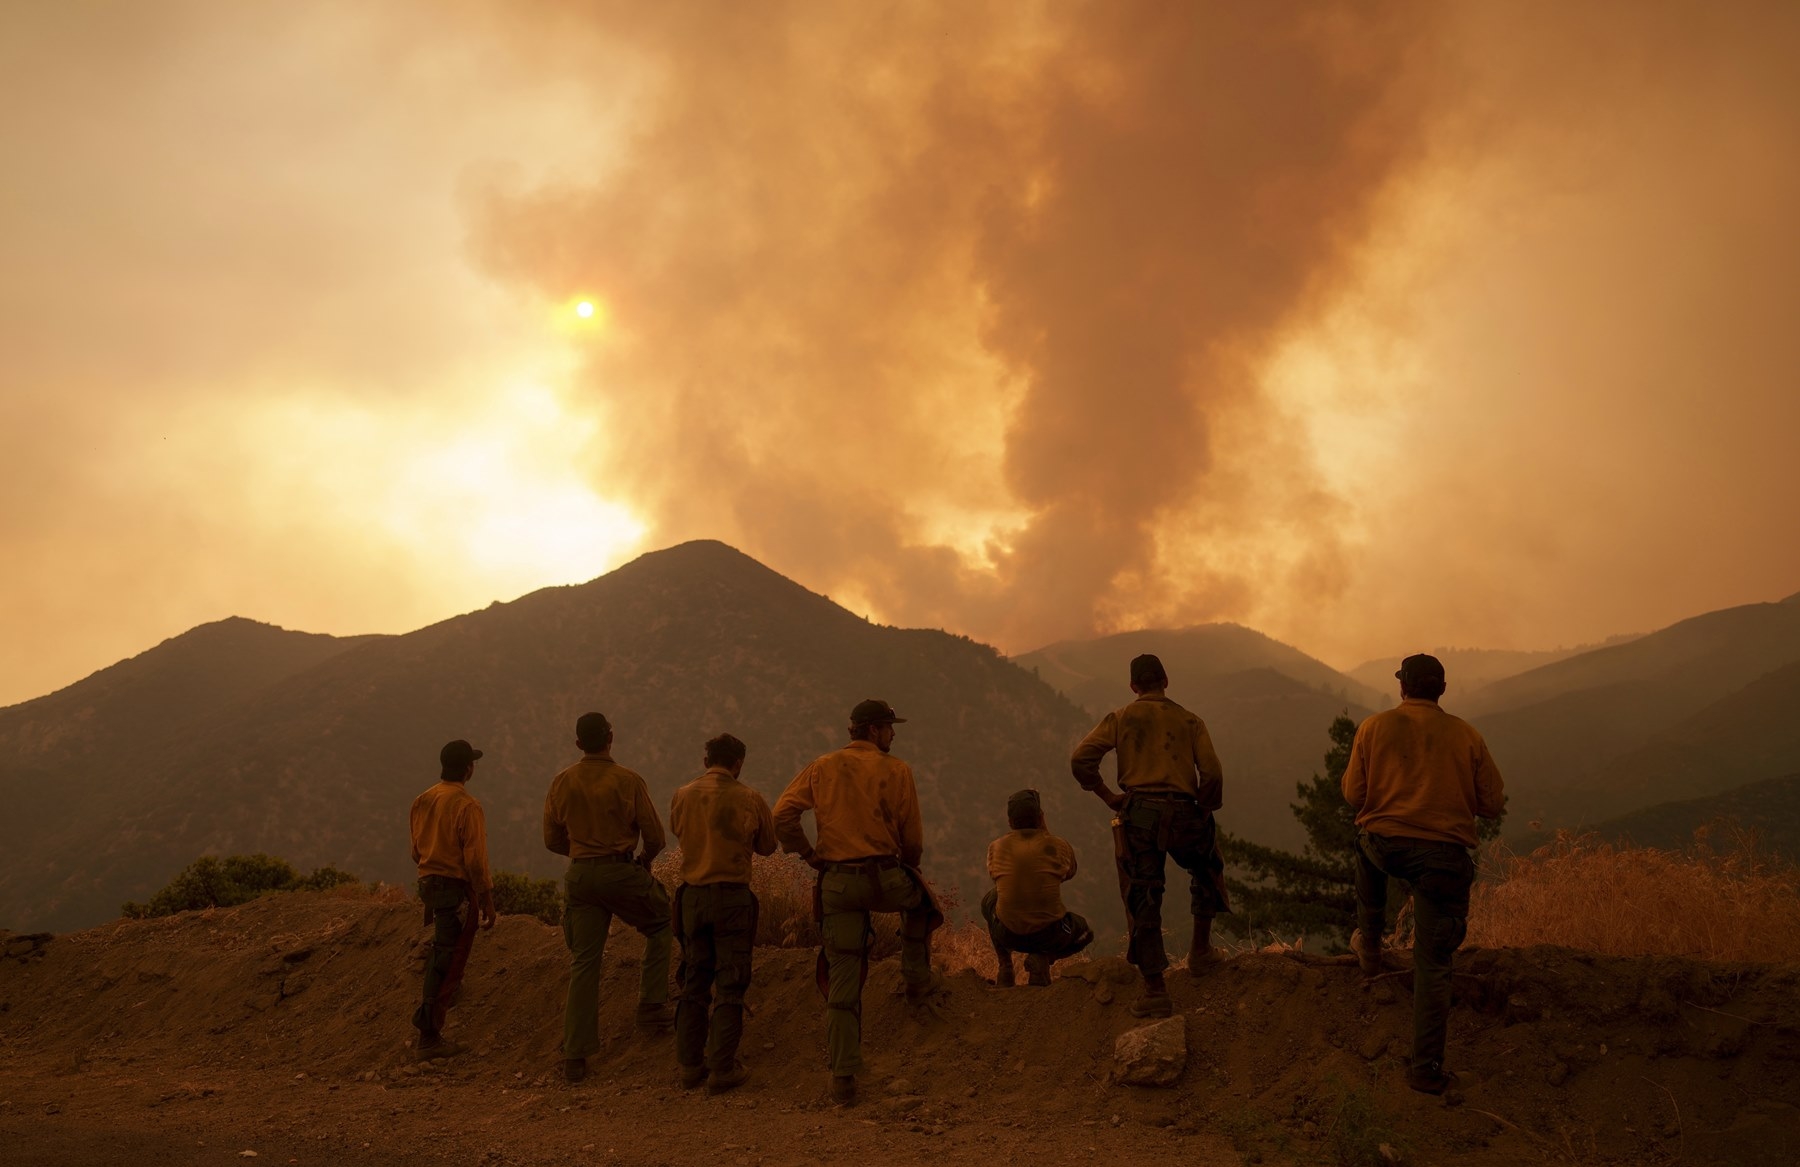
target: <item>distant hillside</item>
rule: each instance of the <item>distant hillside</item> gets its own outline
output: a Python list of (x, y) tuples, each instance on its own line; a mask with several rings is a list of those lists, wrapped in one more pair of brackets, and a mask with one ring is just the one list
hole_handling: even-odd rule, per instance
[(1014, 658), (1086, 708), (1090, 723), (1133, 698), (1128, 682), (1128, 661), (1141, 652), (1157, 652), (1171, 675), (1170, 696), (1203, 717), (1226, 769), (1226, 797), (1219, 821), (1234, 833), (1272, 845), (1299, 846), (1305, 839), (1289, 808), (1295, 797), (1295, 784), (1322, 770), (1330, 723), (1341, 711), (1358, 720), (1395, 702), (1295, 649), (1238, 625), (1214, 624), (1177, 630), (1132, 632), (1086, 641), (1064, 642)]
[[(544, 590), (408, 634), (347, 645), (320, 639), (309, 665), (233, 642), (173, 668), (171, 644), (145, 656), (191, 682), (191, 692), (148, 677), (132, 689), (95, 676), (70, 691), (5, 712), (31, 711), (0, 754), (9, 803), (28, 785), (55, 792), (35, 805), (31, 830), (12, 834), (0, 888), (0, 922), (16, 928), (68, 928), (112, 917), (122, 899), (143, 898), (198, 854), (266, 850), (304, 866), (331, 863), (370, 878), (409, 882), (406, 815), (412, 797), (436, 779), (438, 746), (464, 736), (486, 751), (471, 789), (486, 804), (495, 864), (550, 875), (563, 863), (541, 847), (541, 803), (551, 774), (574, 759), (573, 720), (588, 708), (606, 711), (617, 727), (616, 757), (644, 774), (659, 805), (698, 771), (704, 738), (729, 729), (751, 746), (744, 778), (772, 799), (807, 760), (844, 742), (848, 707), (866, 695), (888, 698), (908, 719), (894, 748), (916, 771), (927, 823), (929, 875), (974, 897), (983, 889), (985, 843), (1004, 830), (1004, 796), (1026, 784), (1044, 791), (1053, 823), (1091, 858), (1073, 896), (1103, 912), (1116, 900), (1103, 809), (1073, 786), (1066, 760), (1089, 717), (989, 648), (947, 633), (875, 626), (723, 545), (706, 541), (650, 554), (585, 585)], [(78, 754), (47, 747), (81, 738), (95, 725), (156, 726), (168, 718), (171, 731), (145, 738), (137, 727), (103, 736)], [(56, 700), (82, 687), (109, 694), (111, 704)]]
[(1165, 630), (1137, 630), (1094, 639), (1060, 642), (1014, 658), (1020, 666), (1031, 670), (1096, 717), (1130, 699), (1127, 674), (1129, 659), (1141, 653), (1156, 653), (1171, 675), (1172, 691), (1188, 686), (1215, 683), (1234, 674), (1265, 669), (1296, 681), (1301, 687), (1332, 696), (1339, 701), (1372, 709), (1386, 707), (1394, 702), (1391, 683), (1372, 686), (1356, 680), (1290, 646), (1237, 624), (1218, 623)]
[[(1454, 699), (1461, 704), (1473, 701), (1481, 690), (1498, 681), (1598, 648), (1629, 642), (1633, 635), (1610, 638), (1604, 644), (1531, 651), (1439, 647), (1426, 650), (1443, 662)], [(1409, 652), (1400, 652), (1368, 661), (1348, 671), (1347, 675), (1384, 693), (1393, 692), (1397, 684), (1394, 675), (1400, 661)]]
[(1800, 660), (1762, 676), (1736, 692), (1677, 723), (1597, 770), (1582, 787), (1585, 816), (1596, 819), (1671, 800), (1710, 796), (1764, 777), (1800, 772)]
[[(0, 787), (13, 840), (29, 840), (57, 825), (89, 815), (104, 816), (139, 776), (271, 687), (380, 637), (336, 637), (292, 631), (240, 618), (231, 618), (198, 627), (49, 695), (0, 710)], [(32, 878), (16, 869), (0, 875), (0, 881)], [(29, 841), (12, 853), (29, 850)]]
[(1602, 690), (1612, 686), (1652, 683), (1672, 693), (1690, 694), (1695, 708), (1723, 696), (1768, 671), (1800, 658), (1800, 598), (1792, 597), (1780, 602), (1745, 605), (1700, 615), (1624, 643), (1598, 648), (1490, 684), (1469, 707), (1476, 714), (1518, 709), (1575, 693)]
[[(1623, 644), (1597, 649), (1493, 683), (1464, 704), (1449, 696), (1445, 706), (1469, 718), (1483, 731), (1508, 781), (1512, 825), (1537, 819), (1549, 826), (1575, 826), (1672, 799), (1701, 796), (1785, 772), (1795, 766), (1784, 760), (1793, 706), (1784, 704), (1782, 682), (1761, 680), (1800, 660), (1800, 601), (1749, 605), (1699, 616)], [(1716, 704), (1719, 712), (1702, 717), (1691, 730), (1681, 727)], [(1766, 744), (1739, 750), (1731, 738)]]
[(1800, 861), (1800, 773), (1740, 786), (1719, 795), (1659, 804), (1599, 824), (1592, 829), (1606, 838), (1623, 838), (1640, 845), (1679, 849), (1693, 843), (1696, 830), (1719, 822), (1730, 823), (1755, 832), (1760, 848), (1793, 862)]

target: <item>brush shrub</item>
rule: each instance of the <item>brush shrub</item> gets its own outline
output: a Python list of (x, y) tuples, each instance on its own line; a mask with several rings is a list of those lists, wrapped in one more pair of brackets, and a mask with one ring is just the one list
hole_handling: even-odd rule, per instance
[(533, 879), (526, 875), (509, 871), (498, 870), (493, 873), (493, 894), (495, 911), (501, 915), (530, 915), (550, 926), (561, 926), (564, 909), (564, 894), (560, 882), (554, 879)]
[(356, 876), (330, 866), (317, 868), (309, 875), (303, 876), (287, 861), (261, 853), (221, 857), (203, 856), (181, 871), (146, 903), (126, 902), (120, 908), (124, 916), (137, 919), (161, 917), (184, 911), (233, 906), (275, 892), (328, 889), (358, 881)]

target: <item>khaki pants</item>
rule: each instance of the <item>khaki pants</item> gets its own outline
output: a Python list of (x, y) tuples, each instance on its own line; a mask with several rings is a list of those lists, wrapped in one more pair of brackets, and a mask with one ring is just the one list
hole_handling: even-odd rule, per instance
[(827, 1040), (832, 1075), (852, 1075), (862, 1071), (860, 1014), (862, 982), (866, 969), (867, 946), (871, 937), (870, 912), (901, 912), (902, 975), (910, 985), (924, 986), (930, 982), (929, 929), (924, 892), (902, 866), (873, 864), (831, 866), (821, 877), (822, 938), (829, 969)]
[(566, 944), (571, 954), (571, 972), (565, 1012), (564, 1058), (581, 1059), (599, 1052), (598, 999), (603, 953), (615, 915), (645, 936), (639, 1004), (662, 1004), (668, 1002), (671, 947), (671, 913), (668, 892), (639, 863), (577, 860), (571, 863), (565, 878), (566, 904), (563, 925)]

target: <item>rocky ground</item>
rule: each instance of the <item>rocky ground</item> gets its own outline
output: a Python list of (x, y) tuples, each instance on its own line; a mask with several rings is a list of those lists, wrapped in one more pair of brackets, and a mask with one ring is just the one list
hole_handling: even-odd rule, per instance
[[(1116, 1061), (1121, 1037), (1142, 1026), (1124, 1008), (1135, 992), (1129, 968), (1115, 958), (1061, 965), (1052, 987), (997, 990), (970, 972), (953, 973), (929, 1010), (906, 1006), (893, 960), (874, 966), (864, 1000), (870, 1071), (861, 1106), (836, 1109), (826, 1101), (822, 1011), (807, 951), (760, 949), (744, 1050), (756, 1076), (742, 1090), (712, 1098), (676, 1087), (670, 1040), (631, 1032), (639, 940), (619, 931), (608, 954), (603, 1022), (607, 1046), (585, 1084), (566, 1086), (558, 1072), (564, 956), (557, 930), (513, 916), (480, 937), (450, 1030), (470, 1051), (448, 1062), (416, 1063), (409, 1024), (426, 938), (416, 907), (386, 899), (324, 893), (274, 896), (242, 907), (110, 926), (52, 938), (0, 935), (0, 1164), (634, 1164), (842, 1162), (850, 1158), (963, 1165), (1030, 1160), (1053, 1164), (1164, 1157), (1192, 1164), (1285, 1163), (1490, 1165), (1537, 1162), (1795, 1165), (1800, 1154), (1800, 966), (1721, 966), (1674, 960), (1599, 959), (1560, 949), (1473, 951), (1461, 955), (1449, 1061), (1468, 1078), (1459, 1096), (1439, 1100), (1408, 1092), (1400, 1078), (1411, 1018), (1407, 975), (1365, 984), (1353, 964), (1283, 953), (1236, 956), (1195, 976), (1171, 974), (1177, 1018), (1147, 1042), (1135, 1070)], [(1170, 1085), (1125, 1084), (1133, 1074)]]

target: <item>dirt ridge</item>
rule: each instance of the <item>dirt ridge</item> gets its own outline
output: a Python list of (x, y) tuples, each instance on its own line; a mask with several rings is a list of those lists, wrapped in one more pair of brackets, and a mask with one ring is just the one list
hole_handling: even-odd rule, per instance
[(997, 990), (969, 971), (954, 973), (930, 1013), (903, 1004), (895, 961), (874, 965), (865, 997), (868, 1102), (838, 1111), (824, 1101), (823, 1011), (810, 978), (812, 952), (760, 948), (744, 1049), (757, 1075), (741, 1092), (710, 1099), (675, 1089), (670, 1044), (631, 1032), (639, 940), (616, 930), (607, 954), (602, 1022), (606, 1045), (587, 1084), (568, 1088), (556, 1074), (566, 965), (558, 930), (515, 916), (480, 937), (451, 1030), (472, 1052), (421, 1068), (407, 1049), (426, 933), (416, 904), (365, 895), (292, 893), (226, 909), (110, 925), (53, 938), (0, 934), (0, 1132), (27, 1162), (224, 1162), (249, 1148), (278, 1163), (816, 1162), (855, 1153), (960, 1164), (1022, 1154), (1060, 1163), (1127, 1154), (1180, 1155), (1188, 1162), (1652, 1162), (1794, 1164), (1800, 1149), (1800, 966), (1718, 966), (1684, 960), (1599, 958), (1556, 948), (1464, 952), (1449, 1060), (1472, 1078), (1456, 1106), (1410, 1093), (1399, 1080), (1411, 1017), (1406, 975), (1368, 985), (1343, 961), (1282, 953), (1238, 955), (1195, 979), (1180, 971), (1170, 978), (1191, 1056), (1175, 1089), (1140, 1089), (1110, 1082), (1113, 1043), (1131, 1027), (1132, 972), (1117, 958), (1061, 965), (1050, 989)]

